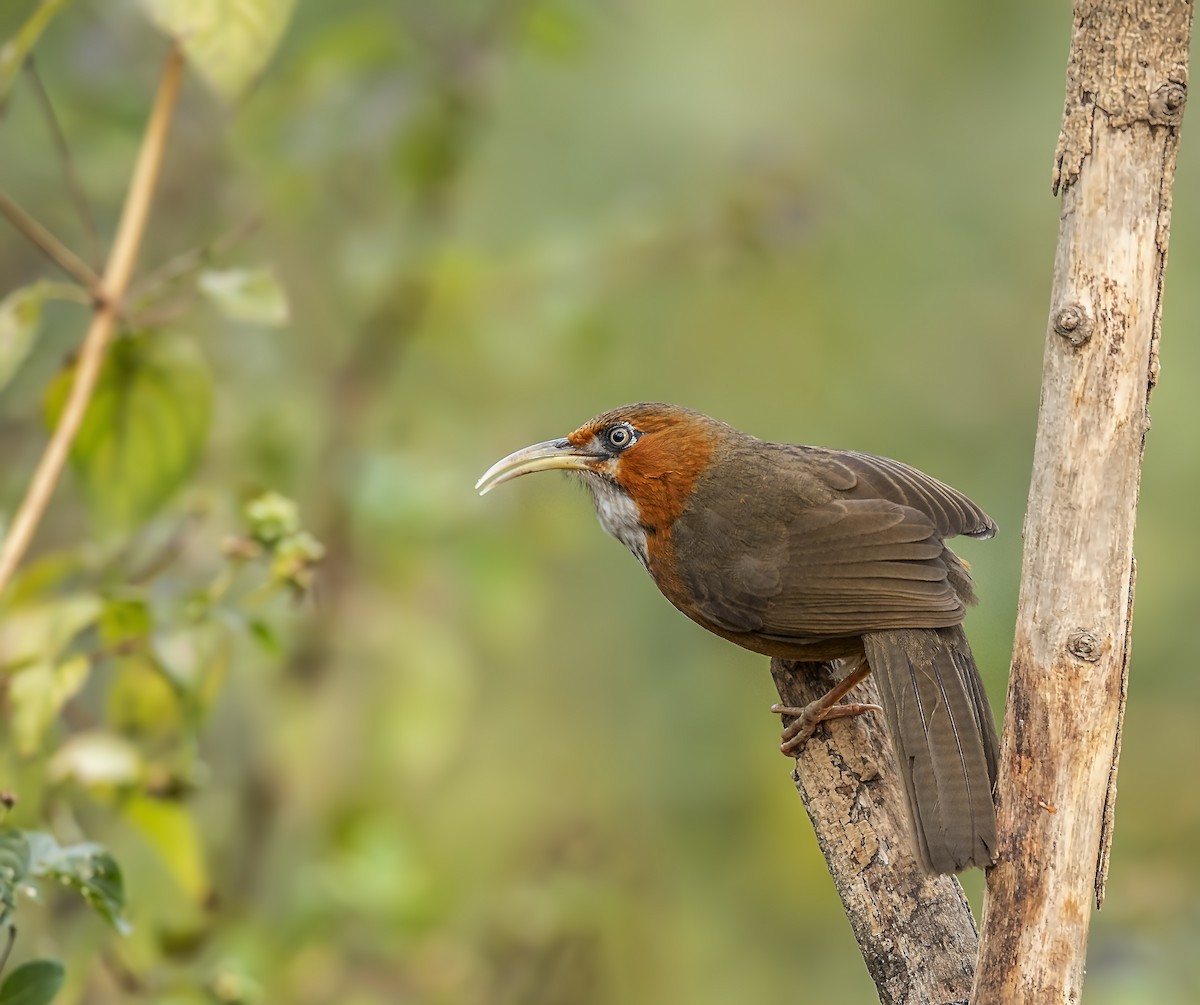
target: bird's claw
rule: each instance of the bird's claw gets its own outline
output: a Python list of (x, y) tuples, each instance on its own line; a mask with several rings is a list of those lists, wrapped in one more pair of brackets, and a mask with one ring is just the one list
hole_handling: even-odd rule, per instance
[(850, 703), (828, 704), (819, 699), (802, 708), (777, 704), (772, 705), (770, 711), (775, 714), (794, 717), (792, 722), (784, 727), (781, 738), (780, 752), (788, 756), (796, 756), (812, 736), (819, 724), (828, 720), (855, 716), (870, 712), (883, 712), (882, 707), (876, 704), (864, 703)]

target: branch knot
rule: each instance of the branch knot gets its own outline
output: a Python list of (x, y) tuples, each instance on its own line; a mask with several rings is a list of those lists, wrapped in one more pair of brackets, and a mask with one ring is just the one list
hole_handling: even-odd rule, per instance
[(1074, 346), (1080, 346), (1091, 338), (1093, 328), (1090, 317), (1084, 307), (1077, 303), (1070, 303), (1058, 310), (1053, 317), (1053, 330), (1059, 335), (1065, 338)]
[(1178, 125), (1181, 121), (1187, 97), (1187, 89), (1185, 84), (1172, 80), (1162, 85), (1150, 95), (1149, 106), (1150, 123), (1154, 125)]
[(1102, 642), (1093, 632), (1080, 628), (1073, 631), (1068, 638), (1068, 649), (1071, 654), (1082, 660), (1089, 662), (1097, 662), (1100, 658), (1103, 648)]

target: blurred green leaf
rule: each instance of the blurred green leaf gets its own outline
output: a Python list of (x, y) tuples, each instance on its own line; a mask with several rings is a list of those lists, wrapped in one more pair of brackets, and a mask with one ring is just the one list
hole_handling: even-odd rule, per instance
[[(6, 597), (10, 611), (43, 602), (46, 596), (67, 589), (67, 582), (77, 576), (84, 568), (87, 560), (81, 551), (72, 549), (49, 552), (36, 557), (23, 566), (13, 581)], [(3, 638), (4, 620), (0, 618), (0, 638)], [(3, 658), (3, 648), (0, 642), (0, 658)]]
[(99, 628), (101, 639), (105, 646), (115, 647), (148, 637), (153, 625), (153, 621), (148, 603), (142, 597), (133, 595), (106, 598), (99, 621)]
[(251, 618), (246, 625), (250, 635), (266, 654), (277, 659), (283, 652), (283, 645), (275, 629), (267, 621), (257, 618)]
[(101, 602), (94, 594), (80, 593), (20, 606), (6, 612), (0, 620), (0, 665), (16, 669), (25, 664), (40, 662), (53, 662), (77, 634), (94, 623), (101, 611)]
[(142, 5), (151, 19), (160, 29), (180, 43), (190, 63), (214, 91), (224, 100), (231, 102), (240, 97), (259, 74), (269, 60), (291, 16), (295, 0), (142, 0)]
[[(125, 527), (154, 513), (180, 485), (197, 463), (209, 428), (212, 392), (210, 373), (191, 342), (161, 333), (142, 333), (117, 340), (110, 352), (71, 452), (72, 464), (81, 477), (90, 503), (98, 514), (106, 520)], [(50, 426), (56, 425), (69, 393), (75, 371), (68, 369), (59, 373), (46, 391), (45, 412)]]
[(0, 1005), (48, 1005), (57, 995), (65, 979), (65, 969), (60, 961), (47, 959), (39, 959), (25, 962), (13, 970), (0, 985)]
[(203, 903), (212, 892), (203, 845), (196, 823), (187, 803), (138, 797), (128, 800), (123, 807), (124, 815), (149, 843), (182, 890), (196, 903)]
[(107, 714), (110, 725), (125, 735), (141, 738), (170, 736), (179, 732), (182, 723), (179, 690), (153, 659), (143, 653), (122, 659), (106, 695)]
[(42, 2), (28, 18), (12, 38), (0, 47), (0, 104), (4, 101), (16, 76), (43, 32), (53, 18), (68, 0), (42, 0)]
[(76, 655), (59, 664), (40, 662), (27, 667), (14, 674), (10, 680), (8, 688), (14, 746), (22, 756), (31, 757), (40, 749), (45, 732), (56, 719), (64, 704), (80, 690), (87, 679), (91, 662), (85, 655)]
[(228, 319), (272, 327), (284, 326), (288, 321), (290, 314), (286, 295), (276, 276), (268, 268), (255, 269), (209, 270), (201, 274), (198, 284), (200, 289)]
[(87, 788), (102, 788), (125, 787), (133, 784), (142, 776), (142, 759), (136, 748), (128, 741), (117, 735), (100, 731), (73, 734), (56, 752), (47, 766), (47, 774), (51, 781), (59, 782), (70, 779)]
[(222, 679), (229, 656), (229, 634), (226, 625), (213, 621), (157, 632), (151, 644), (158, 664), (169, 681), (183, 694), (193, 698), (208, 693), (210, 676)]
[(0, 390), (7, 385), (30, 351), (40, 328), (44, 292), (39, 284), (16, 289), (0, 302)]
[(31, 861), (29, 844), (23, 831), (7, 828), (0, 830), (0, 924), (6, 924), (16, 904), (16, 896), (19, 886), (26, 881), (29, 875)]
[(25, 832), (29, 843), (31, 863), (30, 875), (48, 877), (77, 890), (88, 904), (107, 922), (122, 933), (128, 932), (128, 925), (121, 917), (125, 903), (124, 885), (120, 868), (107, 850), (95, 843), (87, 842), (62, 847), (51, 835), (40, 832)]
[(124, 888), (120, 870), (112, 856), (101, 846), (88, 842), (62, 847), (53, 836), (44, 832), (3, 829), (0, 833), (0, 898), (4, 911), (0, 919), (6, 921), (14, 906), (16, 891), (22, 886), (28, 887), (30, 892), (37, 894), (36, 878), (49, 878), (76, 889), (93, 909), (122, 933), (128, 929), (121, 917), (124, 906)]

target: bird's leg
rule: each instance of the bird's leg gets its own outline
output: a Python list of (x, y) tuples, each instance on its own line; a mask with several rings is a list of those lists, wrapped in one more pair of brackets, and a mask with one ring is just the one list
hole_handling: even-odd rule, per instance
[(872, 672), (870, 667), (864, 660), (859, 666), (848, 674), (823, 696), (801, 708), (776, 704), (771, 707), (770, 712), (784, 716), (795, 716), (794, 720), (783, 729), (780, 749), (783, 754), (793, 756), (798, 753), (812, 736), (818, 724), (831, 719), (855, 716), (872, 711), (883, 711), (880, 705), (852, 703), (840, 704), (841, 699)]

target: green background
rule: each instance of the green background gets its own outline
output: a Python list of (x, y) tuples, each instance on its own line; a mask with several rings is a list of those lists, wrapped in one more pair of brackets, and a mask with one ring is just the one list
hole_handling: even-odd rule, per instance
[[(767, 661), (707, 635), (672, 610), (626, 552), (597, 528), (585, 495), (556, 475), (522, 480), (479, 500), (471, 485), (496, 458), (623, 402), (660, 399), (695, 407), (761, 436), (896, 455), (968, 491), (1002, 527), (994, 542), (965, 544), (982, 600), (967, 626), (999, 716), (1011, 641), (1058, 210), (1049, 185), (1070, 32), (1070, 6), (1028, 0), (1007, 4), (670, 0), (505, 4), (306, 1), (257, 88), (231, 112), (191, 78), (182, 100), (142, 261), (151, 265), (260, 211), (265, 225), (235, 257), (274, 265), (290, 296), (293, 323), (279, 330), (234, 325), (203, 313), (184, 321), (215, 372), (214, 427), (194, 492), (223, 501), (265, 484), (293, 496), (332, 556), (315, 605), (287, 613), (282, 659), (240, 649), (202, 748), (210, 783), (194, 797), (215, 897), (191, 906), (151, 854), (118, 827), (102, 834), (126, 870), (135, 933), (116, 950), (134, 967), (218, 969), (247, 976), (268, 1002), (593, 1003), (875, 1000), (778, 746)], [(1096, 1005), (1181, 1001), (1194, 994), (1200, 919), (1196, 626), (1200, 283), (1200, 161), (1192, 122), (1180, 150), (1161, 359), (1139, 509), (1133, 661), (1108, 899), (1093, 922), (1085, 1000)], [(36, 55), (104, 229), (111, 232), (165, 48), (130, 3), (79, 2), (53, 24)], [(43, 442), (38, 404), (43, 387), (83, 332), (79, 312), (54, 307), (36, 352), (0, 401), (3, 506), (10, 514)], [(37, 108), (19, 85), (0, 129), (0, 184), (69, 241), (80, 239)], [(77, 964), (109, 937), (93, 919), (45, 912), (33, 939), (66, 941)], [(0, 227), (0, 293), (48, 272), (16, 233)], [(68, 478), (38, 544), (75, 544), (89, 529)], [(76, 1001), (127, 1001), (110, 969), (68, 985)], [(197, 1001), (167, 980), (145, 1000)], [(207, 934), (176, 952), (170, 934), (197, 927)], [(5, 8), (4, 34), (28, 12)], [(978, 904), (981, 876), (964, 878)]]

